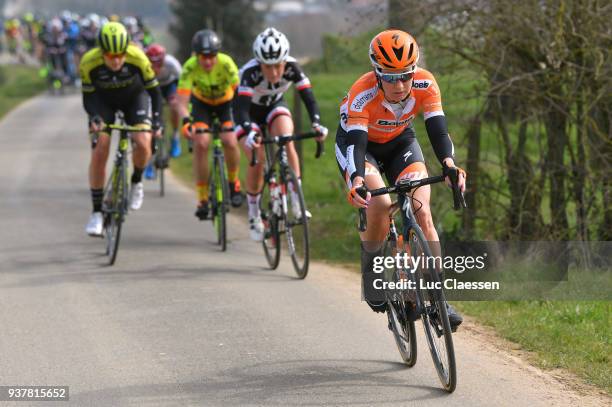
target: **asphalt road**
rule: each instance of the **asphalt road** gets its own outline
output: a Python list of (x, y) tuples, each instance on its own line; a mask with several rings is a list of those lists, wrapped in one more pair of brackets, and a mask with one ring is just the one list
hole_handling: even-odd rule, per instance
[(87, 237), (83, 230), (90, 211), (87, 171), (89, 150), (80, 98), (75, 95), (63, 97), (40, 96), (23, 104), (0, 123), (0, 385), (69, 385), (71, 405), (84, 406), (293, 405), (536, 406), (597, 404), (598, 400), (578, 395), (550, 377), (513, 358), (464, 328), (455, 335), (459, 379), (456, 393), (449, 395), (442, 391), (421, 334), (418, 365), (411, 369), (404, 368), (383, 316), (374, 314), (361, 302), (357, 274), (348, 271), (314, 263), (306, 280), (297, 281), (286, 258), (278, 271), (267, 270), (261, 247), (249, 241), (244, 220), (232, 215), (230, 225), (231, 242), (227, 253), (218, 252), (210, 223), (200, 223), (193, 217), (193, 194), (171, 177), (165, 199), (158, 196), (157, 184), (148, 183), (143, 209), (128, 216), (116, 265), (105, 267), (104, 240)]

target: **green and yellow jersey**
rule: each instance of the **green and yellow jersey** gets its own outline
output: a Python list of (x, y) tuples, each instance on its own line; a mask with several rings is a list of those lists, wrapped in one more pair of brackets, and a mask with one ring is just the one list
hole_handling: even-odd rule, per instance
[(193, 56), (188, 59), (183, 66), (181, 75), (179, 81), (177, 93), (184, 95), (191, 94), (204, 103), (211, 105), (219, 105), (232, 100), (234, 93), (239, 81), (238, 73), (238, 69), (234, 61), (229, 55), (222, 53), (217, 53), (217, 62), (210, 72), (205, 71), (200, 65), (197, 56)]

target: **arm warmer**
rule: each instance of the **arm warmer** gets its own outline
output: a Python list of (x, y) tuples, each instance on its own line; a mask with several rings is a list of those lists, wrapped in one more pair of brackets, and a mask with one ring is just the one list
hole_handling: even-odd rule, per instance
[(313, 93), (312, 88), (308, 87), (299, 91), (300, 96), (308, 112), (310, 119), (312, 123), (320, 123), (320, 112)]
[(454, 158), (454, 147), (448, 133), (447, 123), (444, 115), (438, 115), (430, 118), (425, 121), (425, 124), (428, 136), (437, 158), (441, 163), (446, 158)]
[(153, 122), (161, 123), (162, 100), (162, 96), (159, 84), (151, 88), (147, 89), (147, 91), (151, 99), (152, 108), (153, 116)]
[(95, 91), (93, 92), (82, 92), (82, 99), (84, 108), (90, 118), (98, 114), (99, 110), (98, 98)]
[(347, 135), (350, 144), (348, 145), (347, 152), (348, 166), (347, 168), (350, 173), (351, 182), (357, 175), (365, 179), (365, 157), (367, 149), (368, 135), (366, 131), (362, 130), (350, 130)]
[(252, 99), (252, 97), (247, 95), (237, 95), (235, 98), (235, 111), (237, 123), (241, 126), (245, 133), (249, 132), (251, 127), (250, 122), (250, 118), (249, 111)]

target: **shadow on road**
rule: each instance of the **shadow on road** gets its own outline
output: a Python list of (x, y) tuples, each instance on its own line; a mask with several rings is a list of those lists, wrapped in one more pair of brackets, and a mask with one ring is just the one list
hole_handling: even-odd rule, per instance
[(380, 405), (386, 403), (402, 405), (419, 400), (431, 400), (444, 397), (449, 394), (438, 387), (412, 384), (410, 379), (415, 377), (403, 363), (389, 361), (348, 359), (328, 359), (324, 360), (298, 360), (279, 362), (261, 362), (219, 372), (219, 376), (186, 383), (141, 385), (102, 389), (98, 391), (80, 393), (75, 388), (71, 393), (71, 401), (84, 405), (102, 401), (110, 405), (182, 405), (193, 403), (200, 405), (228, 405), (232, 406), (257, 405), (301, 406), (306, 405)]

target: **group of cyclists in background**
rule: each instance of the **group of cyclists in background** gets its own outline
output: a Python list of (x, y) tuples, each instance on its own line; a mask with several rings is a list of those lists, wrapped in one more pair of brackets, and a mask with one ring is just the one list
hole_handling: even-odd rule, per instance
[[(189, 140), (193, 150), (193, 165), (197, 198), (195, 216), (201, 220), (208, 219), (210, 194), (208, 153), (211, 140), (210, 130), (217, 122), (227, 165), (227, 180), (231, 206), (238, 207), (243, 204), (244, 196), (239, 178), (240, 148), (248, 158), (260, 144), (261, 129), (266, 128), (270, 136), (293, 133), (293, 120), (283, 96), (292, 83), (296, 85), (309, 113), (317, 140), (322, 141), (329, 131), (320, 123), (320, 114), (309, 80), (296, 60), (289, 55), (289, 42), (284, 34), (273, 28), (268, 28), (256, 37), (253, 47), (255, 57), (239, 70), (232, 57), (221, 51), (221, 40), (213, 30), (203, 29), (195, 33), (192, 40), (192, 55), (182, 65), (159, 44), (155, 43), (143, 48), (132, 40), (132, 35), (125, 25), (119, 22), (108, 21), (99, 31), (97, 45), (81, 57), (80, 68), (84, 106), (89, 118), (89, 131), (96, 135), (90, 167), (90, 184), (93, 210), (86, 227), (88, 235), (99, 236), (103, 231), (102, 204), (106, 162), (109, 154), (110, 136), (105, 130), (105, 124), (114, 122), (116, 113), (120, 110), (127, 125), (140, 127), (144, 131), (133, 133), (133, 167), (129, 201), (130, 209), (137, 210), (142, 206), (144, 195), (143, 178), (154, 178), (151, 139), (161, 137), (163, 99), (168, 103), (172, 132), (170, 157), (181, 155), (179, 133)], [(264, 228), (260, 208), (261, 191), (263, 187), (263, 158), (258, 163), (247, 168), (246, 185), (250, 237), (256, 241), (264, 240)], [(299, 160), (294, 146), (291, 142), (287, 147), (289, 161), (299, 180)], [(289, 193), (298, 194), (291, 184)], [(293, 211), (301, 213), (301, 207), (293, 207)]]
[(58, 14), (47, 18), (41, 14), (28, 12), (19, 17), (15, 17), (0, 21), (0, 27), (4, 37), (0, 43), (0, 50), (5, 50), (10, 54), (15, 56), (21, 63), (26, 62), (27, 55), (39, 62), (41, 66), (41, 75), (47, 77), (51, 86), (79, 85), (78, 67), (82, 56), (86, 51), (96, 46), (98, 32), (103, 25), (110, 21), (120, 21), (128, 30), (133, 41), (143, 47), (150, 45), (153, 40), (151, 33), (141, 17), (137, 16), (99, 15), (93, 12), (83, 16), (65, 9)]
[[(261, 192), (264, 187), (264, 156), (261, 147), (263, 128), (270, 137), (295, 133), (292, 115), (282, 95), (294, 84), (308, 112), (318, 142), (327, 138), (328, 129), (322, 125), (319, 108), (309, 79), (296, 59), (291, 56), (288, 37), (274, 28), (267, 28), (255, 37), (252, 45), (253, 57), (239, 69), (231, 56), (223, 52), (220, 37), (211, 29), (203, 29), (193, 34), (191, 55), (183, 64), (152, 39), (142, 20), (136, 17), (102, 16), (92, 14), (82, 17), (66, 11), (45, 21), (29, 15), (4, 22), (4, 31), (13, 52), (27, 49), (50, 69), (61, 69), (67, 82), (81, 86), (90, 134), (94, 134), (89, 172), (92, 212), (86, 226), (87, 235), (103, 235), (103, 205), (106, 163), (109, 155), (110, 135), (106, 125), (114, 122), (118, 112), (122, 113), (125, 124), (143, 130), (132, 134), (132, 170), (129, 203), (130, 210), (140, 210), (144, 196), (143, 178), (153, 178), (156, 172), (152, 162), (152, 140), (161, 137), (163, 124), (162, 108), (165, 100), (169, 109), (169, 122), (172, 131), (170, 157), (181, 156), (180, 134), (188, 139), (193, 149), (193, 164), (197, 201), (195, 215), (200, 221), (209, 218), (209, 175), (208, 152), (211, 141), (211, 128), (217, 125), (227, 164), (227, 178), (231, 206), (240, 207), (245, 197), (238, 177), (241, 152), (249, 159), (257, 153), (260, 161), (246, 168), (246, 194), (250, 238), (256, 241), (264, 241), (264, 225), (261, 214)], [(367, 52), (374, 69), (356, 80), (340, 105), (335, 154), (339, 169), (349, 189), (348, 200), (350, 204), (367, 212), (371, 227), (361, 233), (361, 263), (364, 276), (372, 268), (373, 258), (382, 255), (382, 243), (389, 231), (389, 209), (391, 202), (388, 195), (372, 197), (368, 190), (384, 186), (383, 173), (390, 184), (427, 177), (425, 161), (414, 132), (413, 121), (418, 113), (423, 114), (428, 135), (438, 159), (445, 170), (454, 169), (459, 173), (457, 188), (465, 189), (465, 172), (455, 166), (453, 144), (449, 136), (438, 87), (433, 74), (418, 66), (419, 48), (414, 38), (401, 30), (386, 30), (374, 37)], [(411, 195), (420, 205), (415, 214), (427, 240), (436, 243), (438, 239), (429, 208), (430, 189), (426, 185)], [(286, 145), (287, 161), (301, 183), (299, 157), (292, 142)], [(461, 316), (449, 306), (449, 320), (454, 329), (462, 322)], [(375, 312), (387, 312), (388, 304), (366, 299)], [(312, 214), (297, 207), (291, 209), (310, 218)], [(295, 193), (291, 184), (287, 193)]]

